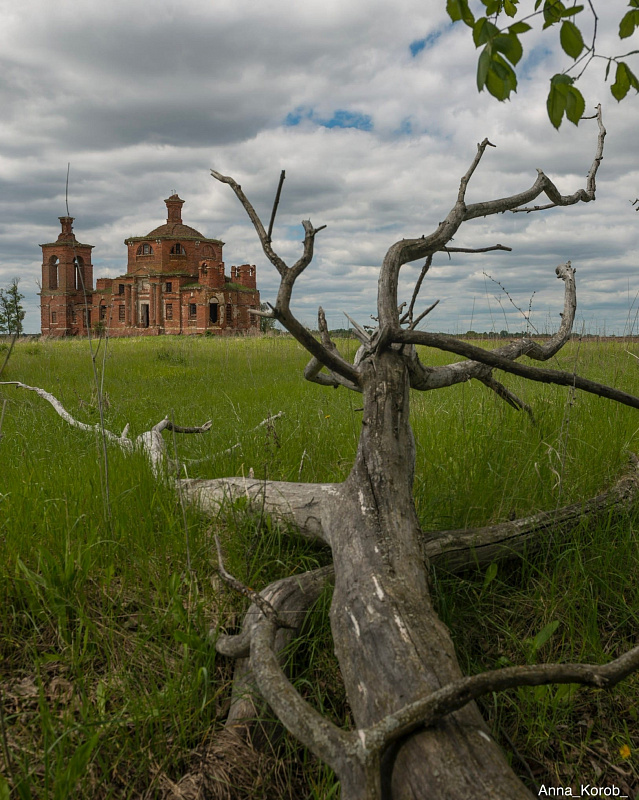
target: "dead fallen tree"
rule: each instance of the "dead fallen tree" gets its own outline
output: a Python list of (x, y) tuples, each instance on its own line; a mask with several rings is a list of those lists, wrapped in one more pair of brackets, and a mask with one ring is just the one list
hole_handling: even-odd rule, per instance
[[(496, 370), (514, 372), (535, 380), (571, 386), (639, 409), (639, 398), (588, 380), (518, 363), (522, 356), (547, 362), (570, 338), (576, 307), (575, 271), (569, 262), (556, 269), (564, 288), (564, 311), (558, 332), (542, 345), (525, 338), (488, 352), (447, 336), (437, 336), (417, 330), (417, 324), (432, 307), (418, 315), (415, 311), (419, 290), (436, 253), (451, 251), (450, 242), (464, 223), (475, 218), (522, 209), (544, 193), (553, 207), (594, 200), (596, 173), (603, 154), (605, 132), (599, 111), (597, 146), (585, 187), (565, 197), (542, 171), (529, 189), (508, 198), (466, 204), (466, 187), (490, 143), (485, 139), (460, 185), (456, 202), (446, 218), (431, 235), (399, 241), (388, 250), (379, 274), (378, 327), (372, 333), (355, 324), (361, 347), (352, 363), (344, 358), (331, 340), (321, 308), (318, 315), (319, 341), (296, 319), (289, 306), (295, 282), (312, 260), (316, 229), (306, 220), (303, 254), (291, 268), (273, 250), (270, 236), (238, 183), (214, 171), (214, 177), (232, 188), (252, 221), (265, 253), (281, 277), (277, 300), (267, 314), (281, 323), (311, 354), (305, 377), (324, 386), (342, 387), (359, 392), (363, 400), (362, 426), (356, 459), (349, 477), (341, 484), (299, 484), (239, 478), (175, 481), (183, 498), (214, 514), (222, 503), (240, 498), (250, 507), (290, 520), (303, 535), (330, 546), (333, 568), (287, 578), (266, 588), (247, 614), (241, 634), (219, 638), (217, 649), (238, 663), (229, 726), (242, 725), (259, 710), (256, 692), (268, 703), (284, 726), (338, 773), (344, 800), (372, 800), (428, 797), (434, 800), (508, 800), (533, 797), (512, 771), (473, 702), (483, 694), (517, 686), (567, 682), (609, 688), (639, 668), (639, 646), (607, 665), (556, 664), (514, 667), (469, 677), (462, 675), (448, 631), (435, 614), (429, 592), (429, 564), (442, 558), (452, 570), (490, 562), (536, 546), (543, 536), (581, 522), (586, 517), (626, 507), (637, 494), (636, 468), (612, 489), (585, 503), (511, 522), (469, 531), (423, 531), (412, 498), (415, 452), (410, 420), (409, 389), (430, 391), (475, 378), (514, 408), (531, 410), (494, 376)], [(296, 691), (282, 669), (282, 648), (294, 635), (308, 607), (328, 580), (334, 581), (331, 622), (334, 644), (355, 724), (355, 730), (343, 731), (317, 713)], [(399, 306), (398, 281), (402, 265), (421, 258), (426, 261), (409, 303)], [(423, 364), (416, 346), (422, 344), (458, 353), (469, 359), (439, 368)], [(139, 441), (155, 470), (155, 455), (155, 435)], [(471, 253), (487, 249), (456, 248)]]

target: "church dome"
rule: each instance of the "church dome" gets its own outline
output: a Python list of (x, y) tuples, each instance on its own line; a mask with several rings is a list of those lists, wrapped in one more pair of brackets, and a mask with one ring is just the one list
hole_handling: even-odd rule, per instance
[(162, 239), (172, 239), (197, 240), (211, 242), (217, 242), (220, 240), (208, 238), (194, 228), (183, 223), (181, 212), (184, 202), (177, 194), (173, 194), (164, 201), (167, 207), (167, 221), (163, 224), (150, 231), (146, 236), (138, 236), (130, 237), (125, 241), (126, 245), (151, 239), (157, 240)]
[(207, 238), (195, 229), (180, 222), (167, 222), (148, 233), (145, 238), (192, 238), (201, 240)]

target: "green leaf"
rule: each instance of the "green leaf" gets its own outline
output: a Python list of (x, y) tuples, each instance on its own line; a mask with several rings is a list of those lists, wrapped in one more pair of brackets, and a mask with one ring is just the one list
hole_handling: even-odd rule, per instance
[(504, 9), (507, 17), (514, 17), (517, 13), (517, 0), (504, 0)]
[(631, 81), (629, 71), (625, 62), (619, 62), (617, 65), (615, 81), (611, 87), (611, 93), (619, 103), (627, 94), (631, 85)]
[(447, 0), (446, 10), (449, 16), (453, 22), (461, 20), (467, 25), (471, 27), (474, 25), (474, 17), (468, 6), (468, 0)]
[(528, 23), (522, 22), (517, 22), (512, 25), (508, 28), (509, 32), (515, 34), (519, 34), (524, 33), (531, 29), (531, 27)]
[(79, 780), (85, 774), (90, 759), (99, 739), (99, 734), (95, 733), (92, 737), (77, 748), (69, 760), (65, 768), (60, 773), (56, 775), (56, 780), (54, 794), (54, 800), (64, 800), (71, 797)]
[(491, 95), (502, 101), (508, 99), (512, 91), (516, 91), (517, 83), (516, 74), (510, 65), (497, 53), (492, 53), (491, 55), (489, 68), (486, 79), (486, 87)]
[(543, 29), (545, 29), (560, 21), (566, 10), (561, 0), (545, 0), (543, 11), (544, 21)]
[(557, 687), (554, 698), (555, 702), (566, 702), (572, 700), (579, 690), (581, 688), (579, 684), (562, 684)]
[(631, 36), (639, 25), (639, 10), (629, 10), (624, 16), (620, 22), (619, 31), (619, 35), (620, 39), (627, 38)]
[(605, 81), (609, 80), (608, 79), (610, 69), (612, 62), (612, 61), (610, 58), (606, 67), (605, 74)]
[(554, 75), (551, 79), (551, 84), (560, 86), (565, 85), (569, 86), (573, 84), (573, 78), (565, 73), (559, 73)]
[(462, 19), (462, 14), (459, 0), (447, 0), (446, 9), (447, 12), (453, 23)]
[(493, 562), (489, 566), (486, 571), (484, 579), (483, 588), (485, 589), (492, 581), (496, 576), (498, 571), (498, 567), (497, 563)]
[(555, 632), (559, 626), (559, 621), (555, 620), (544, 627), (532, 640), (532, 647), (533, 651), (539, 650), (551, 637)]
[(0, 773), (0, 800), (9, 800), (10, 796), (10, 788), (8, 783)]
[(477, 78), (478, 91), (482, 91), (485, 85), (491, 59), (490, 51), (489, 47), (485, 47), (480, 56), (478, 61)]
[(489, 16), (493, 15), (497, 13), (501, 10), (499, 5), (501, 5), (500, 0), (482, 0), (482, 2), (486, 8), (486, 15)]
[(501, 34), (495, 38), (492, 43), (494, 49), (504, 54), (513, 65), (517, 64), (521, 58), (523, 53), (522, 47), (516, 35), (511, 35)]
[(581, 32), (575, 24), (569, 21), (563, 21), (560, 31), (560, 41), (562, 48), (568, 55), (574, 59), (578, 58), (585, 46)]
[(584, 10), (584, 6), (578, 6), (576, 5), (562, 11), (562, 17), (574, 16)]
[(552, 125), (557, 129), (559, 128), (566, 108), (567, 99), (565, 94), (561, 89), (561, 85), (551, 82), (551, 86), (547, 100), (547, 112)]
[(580, 91), (575, 86), (571, 86), (568, 91), (566, 99), (566, 117), (577, 126), (581, 119), (585, 110), (585, 101)]
[(535, 0), (535, 4), (534, 9), (536, 12), (541, 4), (542, 0)]
[(515, 3), (511, 0), (504, 0), (504, 10), (507, 16), (513, 17), (517, 14), (517, 9)]
[(473, 28), (473, 39), (476, 47), (477, 47), (488, 42), (494, 38), (500, 33), (499, 29), (485, 17), (478, 19)]

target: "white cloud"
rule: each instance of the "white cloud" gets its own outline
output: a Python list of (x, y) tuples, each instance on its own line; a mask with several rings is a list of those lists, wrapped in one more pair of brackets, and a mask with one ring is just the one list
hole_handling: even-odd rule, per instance
[[(544, 112), (547, 77), (566, 63), (548, 36), (530, 32), (517, 97), (502, 105), (475, 90), (476, 52), (466, 27), (449, 25), (443, 0), (353, 0), (349, 3), (281, 0), (267, 2), (194, 0), (187, 5), (164, 2), (87, 2), (28, 0), (19, 7), (3, 3), (0, 49), (3, 74), (0, 165), (2, 196), (0, 286), (18, 275), (29, 298), (28, 330), (38, 330), (36, 283), (40, 273), (38, 244), (57, 235), (57, 217), (65, 212), (65, 166), (71, 161), (70, 206), (78, 239), (94, 244), (95, 273), (115, 276), (125, 270), (124, 237), (145, 233), (163, 220), (163, 200), (173, 188), (185, 198), (184, 220), (208, 235), (223, 238), (227, 263), (255, 262), (264, 299), (275, 297), (277, 281), (233, 193), (210, 178), (210, 166), (236, 177), (267, 222), (280, 170), (287, 174), (273, 241), (283, 257), (293, 260), (299, 252), (303, 217), (328, 226), (317, 238), (316, 258), (296, 286), (293, 305), (311, 325), (321, 302), (332, 326), (343, 325), (342, 310), (366, 322), (375, 311), (377, 272), (386, 250), (396, 239), (429, 233), (448, 212), (478, 142), (486, 135), (498, 148), (488, 150), (468, 189), (469, 202), (517, 192), (534, 182), (536, 168), (543, 168), (567, 195), (582, 186), (594, 154), (595, 123), (552, 129)], [(553, 267), (569, 258), (577, 268), (580, 307), (585, 323), (622, 331), (638, 284), (639, 216), (629, 204), (639, 193), (639, 155), (636, 148), (637, 102), (633, 96), (617, 106), (594, 64), (579, 84), (591, 102), (603, 98), (608, 135), (596, 203), (532, 216), (521, 214), (473, 221), (458, 233), (457, 245), (484, 246), (501, 242), (514, 252), (438, 258), (423, 286), (423, 304), (442, 298), (427, 325), (440, 330), (502, 328), (498, 295), (514, 330), (522, 327), (521, 317), (485, 272), (500, 280), (523, 309), (534, 291), (533, 308), (542, 322), (557, 318), (562, 295)], [(600, 18), (598, 50), (617, 51), (615, 24), (626, 2), (610, 0)], [(405, 268), (400, 285), (405, 299), (419, 270), (417, 265)], [(359, 127), (338, 127), (346, 120)]]

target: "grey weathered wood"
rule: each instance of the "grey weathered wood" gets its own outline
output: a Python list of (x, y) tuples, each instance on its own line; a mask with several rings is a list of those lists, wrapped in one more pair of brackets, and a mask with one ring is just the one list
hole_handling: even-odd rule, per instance
[[(336, 387), (337, 376), (363, 392), (364, 413), (356, 461), (345, 483), (329, 488), (264, 484), (245, 488), (248, 497), (262, 498), (263, 507), (299, 520), (305, 534), (316, 535), (331, 546), (335, 571), (335, 585), (331, 610), (333, 640), (351, 709), (362, 741), (360, 751), (352, 751), (352, 740), (318, 718), (286, 680), (276, 661), (273, 621), (262, 619), (251, 637), (251, 665), (261, 691), (286, 727), (335, 768), (342, 783), (342, 800), (420, 799), (441, 800), (515, 800), (533, 797), (508, 766), (472, 701), (460, 705), (428, 728), (413, 730), (379, 761), (381, 750), (367, 750), (366, 733), (413, 704), (421, 704), (463, 681), (449, 634), (433, 610), (428, 583), (428, 548), (451, 549), (449, 556), (461, 549), (502, 548), (519, 536), (537, 533), (542, 526), (540, 519), (521, 530), (475, 531), (460, 545), (461, 534), (422, 536), (413, 501), (414, 442), (409, 420), (409, 386), (425, 390), (476, 377), (514, 405), (524, 405), (492, 378), (492, 368), (512, 363), (525, 352), (544, 361), (564, 344), (570, 333), (575, 309), (574, 272), (568, 263), (557, 270), (566, 286), (564, 316), (559, 332), (543, 347), (529, 341), (506, 346), (495, 353), (492, 360), (474, 348), (475, 362), (434, 369), (421, 364), (413, 344), (434, 344), (421, 331), (401, 329), (402, 322), (411, 321), (416, 291), (407, 318), (400, 318), (397, 293), (401, 266), (420, 257), (428, 259), (420, 283), (435, 252), (444, 251), (465, 220), (516, 209), (545, 193), (554, 206), (594, 200), (596, 174), (601, 160), (605, 133), (599, 110), (597, 148), (585, 188), (564, 197), (541, 170), (530, 189), (510, 197), (466, 205), (466, 187), (490, 143), (485, 139), (461, 181), (455, 206), (433, 234), (394, 243), (383, 260), (378, 283), (378, 329), (369, 337), (359, 336), (362, 344), (355, 364), (347, 366), (324, 331), (319, 342), (295, 319), (289, 307), (294, 281), (311, 261), (315, 229), (305, 221), (304, 253), (290, 269), (274, 252), (260, 220), (241, 188), (232, 179), (213, 172), (215, 178), (231, 186), (252, 220), (265, 252), (282, 277), (273, 314), (314, 357), (306, 371), (309, 379)], [(190, 496), (217, 503), (221, 493), (241, 488), (224, 482), (206, 487), (193, 485)], [(333, 374), (321, 374), (320, 364)]]

